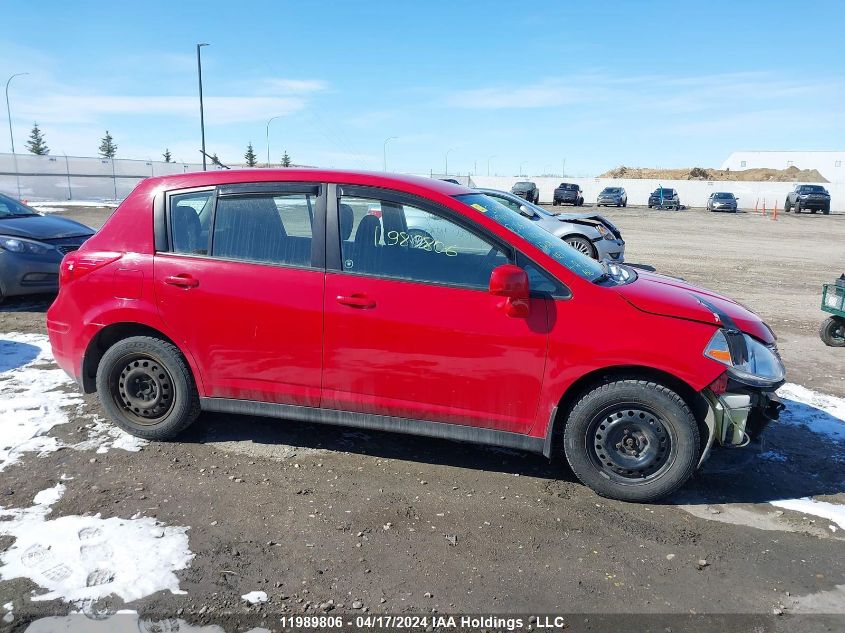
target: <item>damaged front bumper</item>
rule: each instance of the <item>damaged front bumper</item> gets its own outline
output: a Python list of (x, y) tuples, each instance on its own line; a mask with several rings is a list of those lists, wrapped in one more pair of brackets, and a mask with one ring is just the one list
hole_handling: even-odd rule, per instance
[(718, 394), (707, 388), (701, 394), (709, 406), (704, 421), (708, 429), (708, 436), (705, 448), (700, 459), (699, 466), (708, 458), (713, 445), (742, 447), (757, 439), (769, 422), (776, 421), (784, 407), (774, 390), (769, 391), (746, 388), (739, 385), (730, 385), (728, 391)]

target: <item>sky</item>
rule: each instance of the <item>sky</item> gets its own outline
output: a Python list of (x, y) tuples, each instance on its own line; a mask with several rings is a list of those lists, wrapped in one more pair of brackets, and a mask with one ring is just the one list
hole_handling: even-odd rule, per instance
[[(249, 141), (262, 161), (267, 161), (266, 129), (270, 117), (270, 159), (277, 163), (286, 150), (295, 164), (374, 170), (388, 170), (419, 173), (471, 173), (592, 176), (619, 165), (650, 167), (719, 166), (733, 150), (845, 149), (845, 37), (845, 2), (718, 1), (698, 2), (513, 1), (339, 2), (149, 0), (143, 3), (0, 0), (4, 26), (0, 46), (0, 82), (18, 72), (9, 89), (16, 149), (20, 152), (36, 120), (53, 155), (95, 156), (106, 128), (118, 143), (117, 157), (159, 160), (167, 147), (179, 162), (201, 161), (196, 43), (207, 42), (202, 52), (207, 151), (227, 162), (241, 163)], [(10, 151), (9, 137), (0, 134), (0, 151)]]

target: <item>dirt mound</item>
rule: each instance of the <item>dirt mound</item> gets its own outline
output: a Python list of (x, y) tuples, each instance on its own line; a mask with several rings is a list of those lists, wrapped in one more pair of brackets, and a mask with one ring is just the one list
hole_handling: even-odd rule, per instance
[(696, 167), (691, 168), (661, 169), (619, 166), (600, 175), (599, 178), (661, 179), (666, 180), (702, 180), (725, 181), (760, 181), (783, 182), (809, 182), (818, 183), (829, 182), (816, 170), (802, 170), (794, 166), (784, 169), (757, 168), (735, 171)]

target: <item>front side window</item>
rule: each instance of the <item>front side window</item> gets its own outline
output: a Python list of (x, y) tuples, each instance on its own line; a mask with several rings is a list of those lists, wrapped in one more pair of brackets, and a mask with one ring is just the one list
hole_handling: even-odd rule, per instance
[(508, 257), (501, 249), (445, 216), (419, 207), (376, 199), (344, 196), (339, 201), (339, 224), (343, 271), (421, 282), (445, 284), (472, 288), (487, 289), (492, 269), (508, 262)]
[(261, 194), (221, 196), (218, 200), (215, 212), (212, 245), (212, 256), (251, 262), (307, 267), (311, 266), (312, 231), (314, 211), (314, 195), (303, 193), (285, 194)]

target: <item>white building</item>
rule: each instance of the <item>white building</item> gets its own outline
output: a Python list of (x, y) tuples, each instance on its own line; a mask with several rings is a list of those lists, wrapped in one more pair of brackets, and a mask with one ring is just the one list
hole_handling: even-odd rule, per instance
[(722, 164), (721, 169), (739, 170), (757, 168), (785, 169), (793, 166), (799, 169), (815, 169), (831, 183), (840, 183), (845, 182), (845, 151), (735, 151)]

